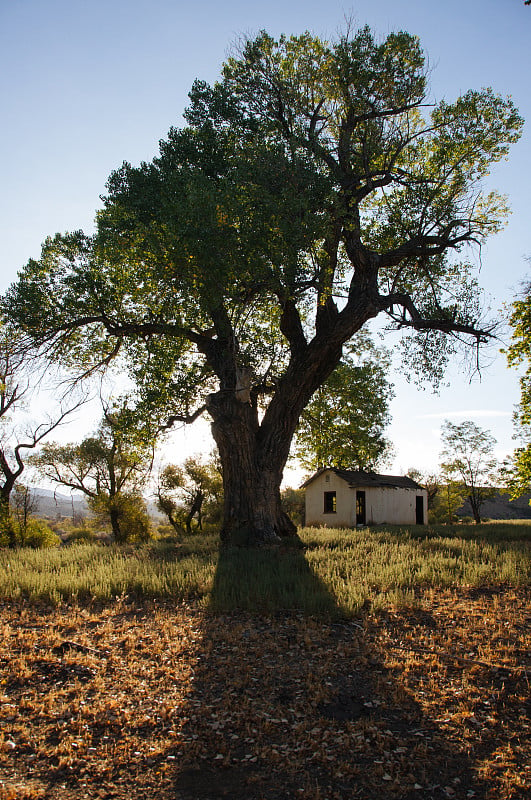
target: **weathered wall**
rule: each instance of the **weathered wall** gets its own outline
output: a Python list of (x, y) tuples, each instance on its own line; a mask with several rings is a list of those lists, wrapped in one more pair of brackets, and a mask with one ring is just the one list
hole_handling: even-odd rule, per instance
[[(355, 495), (346, 482), (340, 478), (332, 471), (327, 471), (315, 479), (305, 490), (305, 517), (306, 525), (324, 525), (328, 527), (349, 527), (355, 524), (353, 515), (355, 511), (353, 498)], [(336, 513), (324, 513), (324, 491), (336, 491)]]
[[(426, 520), (427, 492), (413, 489), (386, 487), (366, 489), (366, 523), (384, 524), (416, 524), (416, 497), (422, 494), (424, 498), (424, 515)], [(355, 491), (351, 490), (354, 496)]]

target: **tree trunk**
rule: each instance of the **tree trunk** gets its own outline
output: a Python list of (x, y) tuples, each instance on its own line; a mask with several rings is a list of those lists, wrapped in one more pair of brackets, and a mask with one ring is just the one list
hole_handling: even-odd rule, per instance
[(7, 486), (7, 482), (4, 486), (0, 487), (0, 517), (5, 518), (9, 517), (10, 507), (10, 500), (11, 488)]
[(280, 485), (282, 478), (282, 471), (274, 468), (259, 469), (255, 463), (252, 470), (244, 473), (240, 472), (240, 454), (233, 450), (224, 461), (224, 519), (221, 534), (222, 542), (246, 546), (260, 546), (280, 543), (283, 538), (296, 535), (296, 527), (281, 508)]
[(0, 490), (0, 533), (6, 534), (9, 547), (14, 548), (16, 544), (15, 534), (9, 512), (9, 505), (8, 501), (6, 502), (3, 491)]
[(111, 506), (109, 511), (109, 515), (111, 526), (113, 536), (116, 543), (122, 543), (124, 539), (122, 535), (120, 524), (120, 517), (121, 515), (119, 510)]
[(202, 530), (202, 516), (201, 511), (204, 498), (204, 493), (198, 489), (192, 501), (191, 506), (187, 515), (185, 523), (187, 533), (192, 534), (192, 526), (191, 524), (194, 517), (197, 516), (198, 530)]
[(4, 458), (2, 458), (2, 473), (4, 478), (4, 482), (0, 489), (0, 513), (4, 516), (9, 517), (11, 505), (11, 496), (15, 486), (16, 481), (23, 470), (11, 471), (8, 465)]
[(174, 528), (175, 532), (179, 535), (181, 535), (182, 531), (181, 527), (178, 521), (175, 517), (172, 511), (168, 511), (167, 514), (170, 525)]
[(223, 543), (244, 546), (263, 546), (279, 544), (284, 537), (296, 535), (296, 527), (281, 509), (280, 486), (291, 439), (287, 443), (279, 441), (277, 447), (271, 447), (271, 435), (264, 437), (264, 430), (258, 423), (257, 410), (249, 403), (242, 403), (231, 393), (219, 392), (209, 397), (209, 411), (212, 417), (212, 432), (219, 450), (222, 465), (224, 496), (224, 514), (221, 537)]
[(474, 518), (475, 524), (481, 524), (480, 509), (480, 503), (476, 497), (470, 494), (469, 499), (471, 506), (472, 513)]
[(4, 486), (0, 488), (0, 521), (2, 524), (3, 531), (7, 536), (9, 548), (15, 548), (19, 542), (18, 543), (16, 533), (10, 513), (10, 495), (12, 490), (11, 486), (4, 485)]
[(210, 342), (203, 351), (210, 366), (219, 378), (221, 390), (208, 396), (206, 406), (212, 420), (212, 432), (219, 451), (223, 474), (224, 500), (224, 517), (221, 534), (222, 542), (245, 546), (264, 546), (280, 543), (284, 538), (296, 536), (296, 527), (281, 508), (280, 485), (291, 444), (301, 414), (315, 391), (329, 376), (341, 359), (343, 344), (370, 318), (377, 315), (379, 308), (372, 303), (371, 293), (360, 289), (358, 301), (350, 298), (343, 312), (339, 313), (332, 300), (323, 304), (316, 323), (316, 334), (310, 343), (306, 343), (300, 318), (293, 304), (287, 303), (282, 316), (281, 329), (290, 345), (291, 357), (283, 376), (276, 381), (271, 400), (263, 416), (259, 419), (257, 395), (253, 390), (249, 372), (238, 367), (238, 346), (228, 318), (224, 316), (218, 326), (218, 340)]

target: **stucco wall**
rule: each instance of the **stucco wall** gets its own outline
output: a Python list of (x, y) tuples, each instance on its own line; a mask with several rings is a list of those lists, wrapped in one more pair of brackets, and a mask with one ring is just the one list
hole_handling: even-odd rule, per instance
[[(422, 494), (424, 498), (424, 516), (426, 522), (426, 497), (427, 493), (423, 490), (387, 487), (366, 489), (366, 522), (380, 524), (384, 523), (393, 524), (416, 524), (416, 497)], [(354, 496), (356, 490), (351, 490)]]
[[(353, 527), (356, 523), (355, 509), (356, 501), (356, 489), (351, 487), (333, 472), (329, 470), (316, 478), (305, 488), (306, 525), (322, 525), (328, 527)], [(422, 495), (424, 499), (424, 522), (427, 522), (427, 492), (423, 490), (387, 487), (358, 487), (365, 492), (366, 504), (366, 522), (378, 524), (416, 524), (416, 497)], [(336, 513), (324, 513), (324, 493), (328, 491), (336, 491)]]
[[(306, 488), (305, 493), (306, 525), (324, 525), (328, 527), (349, 527), (355, 524), (353, 520), (354, 511), (353, 502), (353, 492), (345, 481), (340, 478), (332, 471), (328, 471), (317, 477)], [(324, 513), (324, 491), (336, 491), (336, 513)]]

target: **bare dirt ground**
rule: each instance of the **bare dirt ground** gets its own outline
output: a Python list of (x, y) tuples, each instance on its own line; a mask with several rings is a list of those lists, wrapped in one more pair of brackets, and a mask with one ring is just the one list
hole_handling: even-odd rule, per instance
[(428, 592), (421, 597), (421, 610), (367, 611), (354, 621), (328, 622), (285, 613), (270, 618), (240, 614), (214, 616), (190, 606), (119, 601), (104, 607), (41, 608), (18, 602), (1, 604), (0, 669), (0, 800), (96, 798), (178, 800), (253, 800), (377, 798), (486, 798), (493, 800), (531, 797), (530, 591), (501, 590)]

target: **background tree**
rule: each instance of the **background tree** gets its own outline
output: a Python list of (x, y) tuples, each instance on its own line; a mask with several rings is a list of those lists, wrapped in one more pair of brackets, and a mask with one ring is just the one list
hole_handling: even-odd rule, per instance
[(54, 482), (81, 492), (88, 497), (90, 507), (97, 513), (106, 517), (110, 523), (114, 539), (118, 542), (147, 537), (150, 532), (145, 503), (141, 492), (150, 471), (153, 457), (154, 435), (144, 426), (139, 426), (126, 407), (116, 408), (105, 406), (102, 421), (96, 434), (85, 439), (81, 443), (61, 445), (56, 443), (45, 444), (32, 462), (42, 475)]
[(441, 482), (437, 493), (429, 510), (429, 521), (432, 523), (444, 523), (453, 524), (458, 521), (457, 513), (462, 506), (466, 498), (464, 494), (464, 487), (462, 483), (458, 481), (454, 482), (446, 480)]
[(428, 511), (435, 507), (437, 497), (441, 488), (441, 481), (439, 476), (434, 473), (424, 473), (415, 468), (410, 468), (406, 474), (427, 490), (427, 501)]
[(392, 448), (391, 444), (382, 433), (390, 420), (389, 405), (394, 393), (387, 376), (390, 369), (390, 356), (381, 348), (375, 347), (367, 337), (358, 336), (356, 342), (345, 346), (345, 355), (328, 379), (319, 387), (302, 413), (296, 435), (294, 452), (303, 467), (313, 472), (321, 467), (332, 467), (357, 470), (373, 470), (382, 465), (389, 458)]
[[(31, 359), (23, 349), (20, 334), (10, 326), (0, 323), (0, 519), (5, 529), (12, 532), (10, 544), (15, 545), (16, 536), (9, 523), (11, 500), (13, 493), (25, 468), (27, 455), (37, 447), (43, 439), (60, 426), (68, 416), (81, 406), (85, 399), (75, 399), (74, 395), (64, 398), (58, 409), (41, 422), (37, 422), (24, 413), (31, 400), (35, 401), (39, 386), (43, 384), (43, 364), (32, 363)], [(46, 392), (42, 388), (41, 401)]]
[(184, 477), (182, 468), (173, 464), (167, 464), (160, 472), (158, 478), (156, 495), (158, 509), (167, 517), (170, 524), (179, 535), (182, 532), (181, 505), (176, 494), (181, 488), (184, 482)]
[(31, 517), (38, 510), (38, 499), (34, 491), (28, 486), (18, 482), (15, 486), (12, 501), (12, 508), (13, 514), (18, 523), (19, 529), (25, 532)]
[(484, 431), (471, 421), (454, 424), (447, 420), (441, 432), (441, 437), (443, 445), (441, 469), (444, 482), (451, 487), (461, 486), (461, 495), (468, 497), (476, 525), (481, 522), (480, 512), (483, 502), (495, 494), (497, 477), (495, 473), (497, 463), (493, 452), (496, 440), (488, 431)]
[[(516, 430), (516, 438), (520, 439), (521, 445), (515, 451), (505, 469), (505, 475), (507, 484), (512, 497), (518, 497), (530, 491), (531, 483), (531, 282), (527, 282), (522, 296), (513, 305), (510, 323), (513, 329), (511, 343), (506, 352), (509, 365), (518, 368), (524, 367), (524, 371), (520, 378), (521, 399), (514, 418)], [(530, 257), (527, 262), (531, 263)]]
[(222, 502), (223, 488), (222, 476), (218, 465), (215, 459), (211, 459), (205, 463), (194, 457), (189, 457), (184, 463), (182, 467), (171, 464), (167, 465), (160, 473), (157, 490), (158, 507), (167, 516), (170, 523), (179, 534), (184, 526), (188, 534), (192, 534), (192, 521), (196, 520), (197, 530), (203, 530), (203, 519), (206, 514), (209, 521)]
[(283, 506), (290, 517), (297, 526), (303, 527), (305, 524), (305, 490), (300, 488), (287, 487), (281, 491), (282, 502)]
[[(31, 337), (59, 359), (81, 362), (85, 371), (122, 355), (138, 388), (138, 400), (146, 415), (164, 417), (167, 424), (193, 420), (206, 410), (223, 465), (224, 499), (223, 540), (251, 544), (273, 542), (295, 530), (281, 508), (280, 485), (292, 439), (305, 406), (341, 360), (343, 348), (371, 319), (383, 314), (391, 326), (406, 333), (406, 364), (438, 379), (448, 358), (462, 340), (478, 345), (489, 337), (492, 326), (482, 321), (480, 294), (465, 251), (499, 229), (506, 212), (504, 200), (482, 188), (491, 164), (507, 155), (509, 144), (519, 138), (522, 121), (511, 101), (486, 90), (468, 92), (454, 101), (429, 102), (424, 55), (416, 37), (399, 31), (378, 42), (367, 27), (327, 42), (308, 34), (275, 40), (265, 32), (245, 44), (224, 66), (219, 84), (194, 83), (184, 129), (172, 129), (153, 162), (134, 167), (126, 163), (111, 175), (94, 237), (77, 232), (46, 240), (39, 261), (30, 261), (4, 299), (5, 312)], [(464, 250), (464, 260), (458, 264), (449, 258)]]

